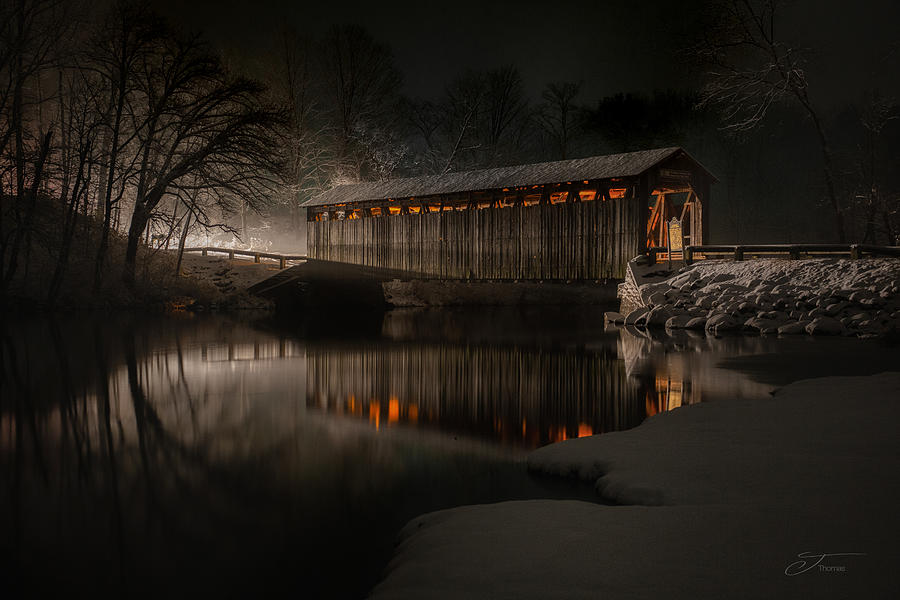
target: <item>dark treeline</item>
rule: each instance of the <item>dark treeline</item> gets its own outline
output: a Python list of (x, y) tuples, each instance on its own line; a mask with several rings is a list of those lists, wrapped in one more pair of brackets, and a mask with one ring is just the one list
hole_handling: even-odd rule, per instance
[(299, 206), (312, 195), (337, 183), (448, 172), (681, 144), (720, 178), (711, 206), (713, 241), (778, 242), (829, 240), (894, 243), (900, 233), (900, 176), (896, 168), (900, 145), (897, 102), (873, 89), (859, 91), (857, 104), (834, 108), (811, 91), (803, 68), (804, 54), (776, 35), (777, 0), (713, 2), (707, 38), (682, 50), (705, 76), (706, 87), (645, 93), (624, 91), (599, 98), (585, 97), (579, 82), (548, 82), (538, 98), (530, 96), (516, 66), (471, 70), (451, 78), (439, 98), (406, 98), (390, 47), (359, 26), (336, 25), (313, 36), (285, 28), (238, 70), (198, 34), (178, 30), (139, 2), (81, 3), (59, 0), (1, 0), (0, 5), (0, 260), (3, 291), (36, 277), (42, 294), (52, 303), (77, 274), (78, 285), (99, 292), (111, 284), (135, 287), (141, 255), (151, 247), (185, 240), (189, 233), (217, 227), (246, 237), (247, 215), (261, 211), (300, 230), (305, 219)]

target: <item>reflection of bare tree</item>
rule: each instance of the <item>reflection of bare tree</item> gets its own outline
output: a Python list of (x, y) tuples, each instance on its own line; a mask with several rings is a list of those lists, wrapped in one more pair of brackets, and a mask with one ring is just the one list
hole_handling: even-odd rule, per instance
[[(174, 540), (203, 540), (201, 533), (233, 528), (240, 515), (257, 513), (249, 504), (260, 499), (243, 494), (248, 482), (260, 476), (258, 469), (239, 460), (222, 465), (211, 459), (209, 449), (214, 436), (201, 436), (179, 341), (171, 372), (141, 345), (147, 334), (132, 329), (116, 340), (97, 323), (89, 336), (77, 339), (80, 348), (93, 346), (91, 374), (79, 373), (73, 363), (72, 343), (55, 323), (49, 324), (49, 356), (59, 398), (47, 399), (29, 362), (21, 357), (24, 338), (13, 337), (4, 329), (0, 346), (0, 475), (6, 480), (0, 487), (0, 523), (10, 522), (10, 535), (0, 535), (0, 554), (18, 557), (66, 554), (71, 557), (52, 577), (79, 579), (95, 564), (102, 565), (100, 578), (117, 589), (137, 573), (179, 568), (174, 558), (155, 550)], [(193, 420), (186, 429), (160, 415), (160, 407), (179, 407), (187, 404)], [(38, 562), (22, 565), (23, 583), (29, 586), (39, 582)], [(212, 558), (199, 558), (197, 568), (213, 568)], [(150, 380), (155, 381), (156, 397), (147, 391)], [(56, 540), (49, 546), (42, 545), (46, 539)]]

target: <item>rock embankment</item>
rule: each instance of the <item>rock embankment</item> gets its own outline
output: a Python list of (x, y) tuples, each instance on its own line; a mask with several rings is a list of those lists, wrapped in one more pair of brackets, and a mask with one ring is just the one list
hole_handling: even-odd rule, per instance
[(900, 260), (887, 258), (851, 260), (838, 259), (722, 261), (708, 261), (685, 267), (661, 281), (642, 284), (639, 288), (643, 305), (624, 315), (609, 312), (607, 319), (613, 322), (647, 328), (702, 329), (714, 334), (730, 331), (749, 331), (764, 334), (816, 334), (873, 337), (900, 332)]

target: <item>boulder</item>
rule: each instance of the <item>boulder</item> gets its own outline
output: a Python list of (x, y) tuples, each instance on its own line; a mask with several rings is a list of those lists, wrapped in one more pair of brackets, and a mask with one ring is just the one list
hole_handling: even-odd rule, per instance
[[(685, 329), (691, 321), (695, 321), (697, 319), (687, 314), (671, 316), (665, 323), (665, 327), (668, 329)], [(705, 323), (705, 319), (703, 319), (704, 325)]]
[(752, 331), (756, 331), (762, 334), (778, 333), (779, 328), (785, 324), (783, 320), (768, 319), (756, 317), (747, 320), (744, 324), (744, 328)]
[(604, 320), (609, 323), (622, 324), (624, 323), (625, 317), (619, 312), (610, 311), (604, 313)]
[(650, 310), (644, 319), (644, 325), (648, 327), (663, 327), (672, 316), (675, 316), (673, 311), (666, 306), (658, 306)]
[(707, 318), (704, 316), (698, 316), (692, 318), (686, 322), (684, 328), (693, 330), (698, 329), (705, 329), (707, 321)]
[(654, 306), (660, 306), (664, 305), (668, 303), (668, 299), (666, 293), (659, 291), (653, 293), (649, 295), (647, 299), (647, 303)]
[(812, 321), (806, 320), (802, 320), (797, 322), (786, 324), (778, 328), (777, 333), (780, 335), (789, 335), (806, 334), (806, 326)]
[(645, 316), (650, 310), (648, 307), (638, 307), (632, 311), (625, 317), (624, 324), (627, 325), (635, 325), (642, 324)]
[(850, 306), (850, 303), (846, 301), (840, 301), (828, 305), (825, 307), (825, 311), (828, 316), (834, 316), (841, 312), (846, 307)]
[(733, 331), (739, 328), (741, 324), (729, 314), (725, 314), (719, 313), (707, 320), (705, 327), (707, 331), (717, 334), (722, 332)]
[(813, 319), (806, 327), (807, 334), (816, 335), (840, 335), (845, 330), (841, 322), (833, 318), (825, 316), (820, 316)]

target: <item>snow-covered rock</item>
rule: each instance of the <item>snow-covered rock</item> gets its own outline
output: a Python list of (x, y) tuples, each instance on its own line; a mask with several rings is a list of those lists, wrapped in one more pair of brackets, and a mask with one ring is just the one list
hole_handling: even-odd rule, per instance
[(704, 316), (698, 316), (690, 319), (685, 325), (685, 329), (706, 329), (707, 318)]
[[(657, 310), (649, 315), (636, 314), (629, 324), (650, 327), (664, 327), (675, 314), (709, 318), (704, 324), (708, 331), (715, 334), (744, 327), (761, 333), (800, 332), (794, 324), (806, 322), (804, 330), (811, 334), (884, 335), (900, 328), (900, 318), (890, 316), (900, 311), (900, 258), (879, 258), (852, 260), (822, 259), (796, 260), (703, 261), (640, 286), (640, 295), (647, 309)], [(690, 321), (680, 319), (672, 322), (676, 328), (687, 326)], [(672, 311), (668, 316), (662, 308)]]
[(658, 306), (651, 309), (644, 319), (644, 325), (650, 327), (663, 327), (671, 317), (675, 316), (675, 311), (665, 306)]
[(650, 310), (648, 307), (640, 307), (630, 312), (626, 317), (624, 321), (625, 325), (635, 325), (642, 321)]
[(811, 321), (807, 320), (796, 321), (782, 326), (778, 328), (777, 333), (780, 335), (788, 335), (807, 334), (806, 327)]
[[(673, 316), (666, 321), (665, 326), (668, 329), (682, 329), (687, 328), (687, 325), (693, 320), (695, 320), (695, 318), (687, 314), (683, 314), (679, 315)], [(704, 321), (704, 326), (705, 324), (705, 318)]]
[(715, 315), (707, 320), (705, 326), (706, 330), (715, 334), (730, 331), (734, 331), (740, 327), (740, 323), (729, 314), (720, 314)]
[(819, 316), (812, 320), (805, 328), (808, 333), (812, 335), (839, 335), (843, 333), (844, 327), (841, 322), (833, 318), (824, 316)]

